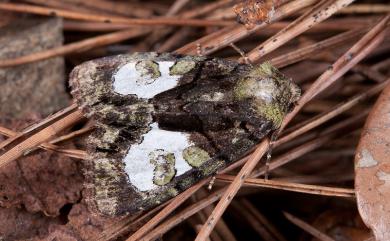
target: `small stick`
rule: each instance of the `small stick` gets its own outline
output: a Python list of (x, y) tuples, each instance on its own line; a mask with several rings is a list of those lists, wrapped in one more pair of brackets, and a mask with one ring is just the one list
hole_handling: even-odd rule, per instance
[(390, 5), (388, 4), (354, 4), (352, 5), (347, 7), (338, 12), (341, 14), (372, 14), (385, 13), (389, 13), (390, 11)]
[(282, 123), (281, 129), (283, 129), (301, 109), (305, 104), (315, 96), (325, 89), (333, 83), (354, 66), (360, 61), (374, 49), (383, 41), (385, 34), (386, 26), (390, 16), (390, 14), (382, 19), (367, 33), (356, 43), (342, 56), (338, 60), (314, 82), (298, 102), (294, 109), (286, 116)]
[(73, 112), (77, 109), (77, 105), (76, 104), (72, 104), (71, 106), (65, 108), (37, 123), (26, 128), (21, 132), (12, 137), (7, 139), (7, 140), (0, 143), (0, 150), (3, 149), (12, 143), (15, 143), (19, 138), (26, 137), (34, 131), (39, 129), (56, 120), (68, 115)]
[[(354, 197), (355, 191), (354, 189), (342, 188), (329, 187), (314, 185), (287, 182), (274, 180), (268, 180), (253, 178), (249, 178), (245, 180), (244, 185), (254, 187), (261, 187), (277, 189), (310, 194), (320, 195), (327, 196), (350, 197)], [(234, 176), (223, 174), (225, 175), (218, 175), (218, 180), (226, 182), (231, 182), (234, 180)]]
[[(38, 147), (46, 150), (50, 150), (59, 153), (63, 154), (66, 156), (75, 158), (80, 159), (85, 159), (87, 155), (85, 151), (74, 149), (65, 149), (55, 145), (51, 143), (43, 143)], [(18, 135), (19, 133), (13, 131), (6, 128), (0, 126), (0, 134), (2, 134), (6, 136), (11, 137)], [(30, 150), (24, 154), (26, 154), (31, 152), (35, 150), (35, 148)]]
[[(356, 123), (362, 122), (368, 113), (367, 111), (366, 111), (359, 114), (360, 115), (353, 116), (345, 120), (334, 125), (322, 132), (314, 139), (298, 146), (292, 149), (280, 156), (270, 163), (269, 169), (273, 170), (288, 163), (293, 160), (305, 154), (318, 148), (336, 136), (340, 135), (339, 131), (348, 127), (354, 130), (354, 128), (350, 125), (356, 125)], [(264, 167), (253, 173), (252, 177), (257, 177), (265, 174), (265, 167)]]
[[(168, 205), (150, 220), (125, 241), (134, 241), (138, 240), (160, 223), (160, 222), (175, 210), (179, 206), (190, 197), (198, 190), (209, 182), (211, 178), (206, 178), (183, 192), (177, 196), (173, 199), (171, 201)], [(229, 172), (234, 169), (240, 164), (242, 165), (248, 158), (244, 158), (239, 161), (227, 167), (219, 173)]]
[(287, 241), (283, 236), (271, 222), (261, 213), (259, 211), (256, 207), (249, 202), (250, 201), (245, 198), (242, 198), (240, 202), (243, 206), (246, 209), (251, 213), (258, 222), (262, 223), (278, 241)]
[[(213, 53), (220, 49), (227, 46), (231, 43), (233, 43), (246, 37), (267, 26), (268, 24), (264, 23), (259, 25), (248, 31), (245, 26), (239, 25), (235, 25), (226, 27), (218, 31), (201, 38), (190, 43), (176, 50), (175, 53), (186, 54), (192, 55), (196, 54), (197, 47), (197, 43), (201, 43), (205, 50), (204, 53), (206, 55)], [(280, 8), (276, 9), (271, 22), (276, 21), (310, 5), (316, 2), (315, 0), (295, 0), (281, 6)]]
[(120, 31), (86, 39), (76, 42), (64, 45), (56, 48), (50, 49), (16, 58), (12, 59), (0, 60), (0, 67), (10, 67), (18, 65), (25, 64), (46, 59), (54, 57), (68, 54), (78, 52), (86, 51), (93, 48), (107, 45), (125, 40), (132, 38), (141, 36), (149, 32), (149, 30), (141, 29), (128, 29), (126, 30)]
[(240, 201), (233, 201), (231, 204), (232, 208), (235, 209), (238, 214), (239, 215), (249, 224), (262, 240), (267, 241), (278, 241), (272, 235), (262, 222), (261, 222), (248, 210), (246, 206), (244, 206), (242, 200), (238, 200)]
[(352, 98), (348, 101), (335, 107), (335, 108), (328, 112), (315, 117), (308, 121), (308, 123), (300, 128), (277, 140), (275, 145), (280, 145), (287, 142), (308, 131), (316, 127), (337, 116), (361, 102), (378, 93), (390, 82), (390, 78), (388, 80), (375, 86), (371, 88), (365, 92), (357, 95)]
[(234, 1), (232, 0), (222, 0), (214, 2), (213, 2), (203, 6), (189, 10), (178, 15), (181, 17), (186, 18), (192, 18), (200, 16), (206, 14), (215, 10), (219, 8), (232, 2)]
[(285, 28), (249, 52), (248, 56), (251, 61), (254, 62), (258, 61), (261, 57), (269, 53), (287, 42), (302, 33), (328, 18), (340, 9), (354, 1), (352, 0), (322, 0), (309, 10)]
[(361, 35), (367, 31), (367, 27), (359, 30), (354, 29), (337, 35), (311, 45), (303, 47), (285, 54), (283, 54), (277, 57), (272, 58), (270, 61), (275, 67), (281, 68), (303, 60), (312, 56), (313, 53), (330, 48), (335, 47), (340, 44), (353, 39)]
[(205, 184), (210, 180), (207, 179), (203, 179), (203, 180), (186, 190), (180, 194), (161, 211), (150, 220), (133, 234), (125, 241), (136, 241), (138, 240), (152, 229), (175, 209), (186, 200), (195, 192), (198, 190)]
[(232, 24), (235, 22), (229, 21), (194, 19), (186, 19), (167, 17), (156, 18), (152, 19), (130, 18), (110, 16), (104, 16), (93, 14), (82, 13), (66, 10), (45, 7), (41, 7), (25, 4), (0, 3), (0, 9), (5, 10), (26, 13), (30, 13), (48, 16), (58, 16), (66, 18), (71, 19), (86, 21), (92, 21), (108, 23), (118, 23), (132, 25), (160, 25), (183, 26), (227, 26)]
[[(226, 191), (228, 187), (225, 187), (215, 192), (208, 197), (188, 207), (180, 213), (171, 218), (156, 228), (143, 238), (143, 240), (151, 240), (161, 235), (166, 232), (173, 227), (178, 224), (205, 207), (204, 205), (209, 205), (218, 200), (222, 197), (222, 194)], [(328, 131), (324, 131), (329, 136), (324, 136), (320, 142), (315, 143), (315, 146), (307, 148), (298, 148), (278, 158), (274, 161), (270, 167), (270, 170), (277, 168), (318, 147), (330, 140), (330, 137), (340, 136), (340, 134), (335, 132), (342, 129), (347, 126), (351, 125), (351, 123), (361, 119), (368, 113), (364, 113), (359, 116), (351, 118), (341, 123), (336, 125), (336, 127), (332, 127), (328, 128), (335, 133), (329, 133)], [(246, 157), (241, 160), (235, 163), (224, 169), (221, 173), (225, 173), (236, 168), (238, 166), (243, 165), (243, 163), (247, 162), (248, 158)], [(260, 172), (251, 174), (251, 177), (255, 177), (264, 174), (264, 172)], [(311, 146), (312, 144), (308, 141), (308, 145), (304, 144), (301, 146)], [(176, 198), (171, 201), (176, 203)], [(166, 210), (166, 212), (172, 212), (172, 210)], [(208, 203), (203, 203), (203, 200), (204, 200)], [(302, 149), (307, 151), (301, 151)], [(181, 198), (178, 200), (182, 200)]]
[(4, 153), (0, 157), (0, 168), (4, 166), (10, 162), (24, 155), (26, 151), (36, 147), (52, 138), (59, 132), (72, 125), (78, 121), (82, 115), (81, 111), (78, 110), (73, 112), (59, 120), (53, 123), (47, 127), (39, 131), (20, 143), (16, 145)]
[(249, 65), (252, 65), (251, 61), (250, 61), (245, 52), (238, 47), (233, 43), (230, 43), (229, 46), (230, 46), (241, 55), (244, 60), (245, 63)]
[[(340, 63), (340, 68), (331, 69), (331, 76), (326, 75), (330, 72), (325, 72), (321, 77), (314, 82), (311, 88), (318, 86), (326, 85), (327, 86), (332, 83), (345, 73), (356, 64), (383, 40), (384, 36), (384, 28), (388, 19), (388, 16), (379, 22), (371, 31), (362, 38), (363, 39), (353, 46), (350, 51), (349, 51), (336, 62), (335, 65)], [(251, 156), (247, 163), (246, 162), (219, 202), (213, 212), (209, 217), (207, 222), (203, 226), (201, 231), (197, 236), (196, 241), (203, 241), (208, 237), (214, 226), (244, 182), (244, 180), (252, 171), (269, 146), (269, 139), (264, 139), (259, 146)], [(374, 33), (379, 33), (373, 40), (370, 36), (371, 42), (366, 46), (365, 50), (357, 54), (357, 57), (351, 58), (354, 59), (344, 63), (344, 56), (351, 52), (362, 48), (358, 47), (362, 41), (366, 41), (367, 37)], [(279, 131), (282, 131), (287, 124), (298, 112), (303, 106), (298, 104), (285, 118)], [(325, 88), (319, 88), (311, 92), (307, 91), (300, 100), (306, 103)]]
[(180, 223), (184, 220), (198, 212), (213, 203), (217, 201), (222, 195), (226, 188), (222, 188), (222, 189), (216, 191), (210, 194), (206, 197), (189, 206), (182, 211), (170, 218), (143, 237), (141, 240), (152, 240), (160, 236), (165, 233), (172, 228)]
[(269, 147), (269, 142), (268, 137), (261, 142), (260, 147), (256, 149), (249, 159), (244, 165), (226, 191), (208, 219), (208, 220), (202, 227), (202, 229), (195, 240), (198, 241), (202, 241), (206, 239), (221, 216), (223, 212), (227, 207), (244, 182), (244, 181), (257, 164), (258, 160), (262, 157)]
[(335, 241), (334, 239), (327, 235), (321, 232), (317, 229), (307, 223), (296, 217), (286, 212), (284, 212), (285, 217), (290, 221), (296, 225), (312, 235), (318, 239), (322, 241)]

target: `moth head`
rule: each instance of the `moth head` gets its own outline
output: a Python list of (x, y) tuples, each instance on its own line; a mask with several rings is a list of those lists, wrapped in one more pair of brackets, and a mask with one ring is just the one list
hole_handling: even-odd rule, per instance
[(238, 82), (234, 90), (235, 99), (242, 100), (251, 101), (254, 109), (261, 115), (273, 122), (275, 128), (279, 127), (286, 113), (287, 113), (300, 97), (300, 88), (269, 63), (265, 61), (265, 63), (252, 67)]

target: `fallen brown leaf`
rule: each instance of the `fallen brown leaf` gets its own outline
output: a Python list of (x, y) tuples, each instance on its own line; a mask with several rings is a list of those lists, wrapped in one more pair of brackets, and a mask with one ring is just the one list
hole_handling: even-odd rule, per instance
[(372, 229), (377, 240), (380, 241), (390, 240), (390, 201), (390, 113), (390, 85), (387, 86), (377, 101), (368, 118), (361, 137), (359, 145), (356, 151), (355, 162), (355, 168), (356, 172), (355, 183), (357, 199), (359, 211), (365, 223)]

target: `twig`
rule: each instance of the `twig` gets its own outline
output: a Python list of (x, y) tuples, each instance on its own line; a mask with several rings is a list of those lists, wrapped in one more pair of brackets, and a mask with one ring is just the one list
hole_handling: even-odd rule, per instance
[(111, 44), (115, 43), (132, 38), (142, 36), (150, 31), (146, 29), (127, 29), (129, 30), (118, 31), (118, 32), (106, 34), (99, 36), (64, 45), (56, 48), (43, 51), (15, 58), (14, 59), (0, 60), (0, 67), (9, 67), (18, 65), (25, 64), (50, 58), (63, 55), (70, 54), (70, 53), (86, 51), (90, 49)]
[[(74, 20), (64, 20), (63, 23), (63, 29), (66, 31), (70, 31), (91, 32), (109, 32), (121, 30), (129, 30), (129, 26), (125, 24), (110, 23), (92, 22), (82, 22)], [(147, 30), (145, 29), (151, 30), (157, 27), (151, 26), (150, 27), (144, 26), (135, 26), (131, 28), (131, 29), (135, 31), (138, 30), (142, 30), (140, 29)]]
[(177, 14), (184, 6), (188, 4), (189, 0), (175, 0), (174, 2), (169, 9), (165, 15), (165, 16), (169, 17), (167, 16), (173, 16)]
[(360, 61), (374, 49), (383, 41), (385, 33), (385, 27), (389, 19), (389, 16), (386, 16), (370, 31), (366, 34), (355, 44), (342, 56), (326, 71), (313, 83), (298, 102), (293, 111), (288, 114), (283, 121), (281, 128), (282, 130), (301, 109), (304, 105), (316, 95), (321, 92), (333, 83), (350, 69), (354, 66)]
[[(144, 10), (147, 9), (147, 10), (153, 12), (151, 13), (161, 14), (167, 11), (167, 8), (165, 4), (162, 4), (158, 2), (151, 2), (149, 1), (143, 2), (141, 7), (139, 3), (130, 1), (130, 2), (125, 1), (125, 2), (120, 1), (116, 2), (112, 2), (104, 0), (92, 0), (87, 3), (83, 0), (63, 0), (77, 5), (84, 4), (93, 7), (97, 5), (101, 5), (100, 8), (105, 9), (117, 8), (121, 11), (132, 10), (132, 9), (136, 10), (136, 8), (140, 8)], [(104, 3), (109, 5), (103, 5)], [(127, 7), (129, 8), (127, 10), (126, 7)], [(125, 8), (125, 9), (121, 9), (121, 8)], [(110, 6), (111, 3), (111, 8)]]
[(53, 0), (25, 0), (23, 1), (47, 6), (63, 8), (63, 9), (74, 10), (78, 12), (83, 12), (99, 14), (107, 14), (109, 11), (110, 15), (123, 15), (131, 17), (138, 17), (143, 18), (148, 17), (153, 15), (153, 10), (141, 7), (137, 4), (133, 4), (129, 2), (124, 3), (118, 2), (113, 3), (108, 1), (101, 0), (85, 1), (77, 1), (67, 0), (63, 1)]
[(177, 44), (178, 43), (182, 42), (191, 32), (191, 29), (185, 28), (181, 29), (180, 29), (174, 33), (163, 43), (158, 47), (157, 52), (165, 52), (169, 51), (174, 48)]
[(379, 83), (385, 82), (387, 77), (374, 69), (368, 66), (362, 65), (358, 65), (354, 67), (354, 70), (375, 81)]
[(312, 226), (298, 218), (286, 212), (284, 212), (285, 217), (290, 221), (296, 225), (312, 235), (318, 239), (322, 241), (335, 241), (334, 239), (323, 233), (318, 230)]
[[(218, 236), (220, 240), (222, 236), (224, 238), (220, 241), (237, 241), (237, 240), (223, 218), (216, 224), (215, 228), (211, 234), (211, 239), (214, 240), (213, 236)], [(204, 223), (207, 219), (207, 218), (211, 213), (214, 207), (215, 206), (211, 204), (198, 212), (198, 216), (201, 223)], [(193, 203), (197, 203), (199, 201), (203, 199), (201, 198), (207, 197), (211, 192), (204, 187), (199, 190), (192, 198)]]
[(233, 201), (231, 204), (232, 208), (236, 210), (237, 213), (244, 218), (247, 223), (252, 227), (255, 232), (257, 232), (258, 236), (261, 237), (261, 240), (268, 241), (277, 241), (266, 227), (263, 222), (259, 221), (248, 209), (243, 203), (243, 199), (238, 201)]
[[(303, 145), (295, 150), (293, 150), (287, 154), (275, 159), (276, 160), (270, 164), (270, 171), (285, 164), (314, 149), (319, 147), (325, 143), (330, 140), (330, 137), (340, 136), (337, 132), (342, 129), (360, 120), (367, 115), (367, 112), (359, 115), (360, 116), (355, 116), (343, 122), (337, 124), (333, 127), (328, 128), (328, 130), (324, 131), (324, 137), (318, 141), (312, 141), (316, 142), (314, 146), (309, 142)], [(204, 208), (204, 204), (201, 200), (185, 209), (181, 213), (176, 215), (160, 225), (154, 230), (149, 234), (145, 236), (143, 240), (152, 240), (157, 237), (161, 235), (173, 227), (200, 210)], [(203, 200), (207, 201), (208, 205), (216, 201), (214, 198), (220, 199), (221, 195), (228, 189), (225, 187), (212, 194), (216, 196), (209, 197)], [(246, 162), (247, 158), (242, 159), (221, 172), (227, 172), (237, 167), (236, 163), (240, 163), (241, 165)], [(259, 170), (261, 171), (251, 174), (252, 178), (258, 176), (264, 173), (264, 170)], [(174, 198), (172, 201), (173, 202), (177, 201)], [(212, 197), (212, 200), (207, 199)], [(168, 212), (173, 210), (167, 210)]]
[(232, 2), (234, 1), (232, 0), (219, 0), (221, 1), (212, 2), (206, 5), (186, 11), (181, 14), (179, 14), (180, 17), (187, 18), (192, 18), (200, 16), (206, 14), (219, 8)]
[[(354, 1), (352, 0), (323, 0), (320, 2), (289, 25), (278, 33), (274, 35), (266, 41), (249, 52), (247, 56), (251, 62), (256, 62), (263, 56), (269, 53), (282, 45), (288, 41), (309, 29), (328, 18), (340, 9)], [(240, 62), (245, 61), (241, 57)]]
[(267, 228), (278, 241), (286, 241), (286, 240), (283, 236), (277, 229), (265, 216), (261, 214), (257, 208), (249, 202), (246, 198), (242, 198), (240, 203), (242, 204), (244, 208), (248, 210), (253, 216)]
[[(248, 31), (244, 26), (240, 25), (235, 25), (224, 28), (220, 30), (188, 44), (180, 48), (175, 51), (176, 53), (196, 55), (197, 51), (197, 46), (199, 43), (202, 47), (204, 55), (208, 55), (218, 50), (244, 38), (265, 27), (267, 24), (263, 23)], [(317, 1), (311, 0), (296, 0), (285, 4), (280, 7), (276, 9), (272, 19), (270, 20), (271, 22), (276, 21), (310, 5)]]
[(141, 223), (145, 222), (145, 220), (148, 220), (164, 207), (164, 204), (163, 204), (139, 216), (134, 217), (133, 215), (129, 215), (107, 227), (100, 233), (96, 236), (96, 235), (88, 238), (88, 240), (105, 241), (109, 240), (113, 240), (119, 235), (124, 233), (128, 230), (135, 226), (139, 225)]
[[(195, 18), (210, 12), (220, 7), (230, 3), (233, 1), (231, 0), (220, 0), (222, 1), (213, 2), (204, 6), (190, 10), (178, 15), (184, 18)], [(158, 52), (164, 52), (169, 50), (176, 44), (186, 37), (187, 37), (190, 32), (190, 28), (180, 28), (171, 35), (173, 36), (170, 37), (163, 43), (158, 47)]]
[(70, 4), (65, 1), (49, 0), (22, 0), (25, 2), (31, 3), (33, 4), (42, 5), (50, 7), (56, 7), (54, 8), (64, 9), (72, 11), (76, 11), (81, 13), (98, 14), (104, 15), (105, 13), (107, 16), (107, 13), (94, 9), (87, 8), (84, 6)]
[[(85, 151), (73, 149), (68, 149), (62, 148), (53, 144), (54, 143), (53, 141), (49, 143), (43, 143), (38, 147), (43, 149), (52, 151), (63, 154), (66, 156), (81, 159), (85, 159), (87, 155)], [(2, 134), (6, 136), (11, 137), (18, 135), (19, 133), (13, 131), (6, 128), (0, 126), (0, 134)], [(35, 148), (31, 150), (30, 149), (29, 153), (35, 150)]]
[(337, 35), (319, 42), (313, 44), (282, 55), (273, 58), (269, 61), (276, 67), (281, 68), (286, 66), (297, 62), (312, 56), (313, 52), (318, 52), (322, 50), (337, 46), (342, 43), (349, 41), (363, 34), (368, 29), (364, 28), (359, 30), (354, 29)]
[(142, 5), (135, 3), (129, 1), (123, 2), (118, 1), (114, 2), (102, 0), (85, 1), (73, 0), (64, 0), (69, 5), (76, 5), (77, 7), (81, 6), (90, 9), (102, 11), (117, 15), (133, 16), (141, 18), (149, 17), (153, 16), (154, 9), (148, 6)]
[[(328, 196), (347, 197), (354, 197), (354, 193), (355, 193), (354, 189), (341, 188), (331, 187), (327, 187), (315, 185), (302, 184), (296, 183), (287, 182), (275, 180), (270, 180), (251, 178), (247, 178), (244, 183), (245, 186), (270, 188), (290, 191), (311, 194)], [(218, 180), (226, 182), (231, 182), (234, 180), (234, 176), (224, 174), (218, 175)]]
[(79, 120), (81, 115), (82, 117), (81, 111), (77, 110), (70, 114), (55, 122), (49, 126), (39, 131), (35, 134), (13, 147), (9, 150), (4, 153), (0, 156), (0, 168), (4, 166), (10, 162), (24, 155), (25, 152), (49, 140), (55, 136), (59, 132), (72, 125)]
[(378, 93), (390, 82), (390, 78), (388, 80), (375, 86), (371, 88), (365, 92), (357, 95), (346, 102), (336, 107), (330, 111), (319, 116), (317, 116), (308, 121), (305, 125), (299, 128), (285, 136), (284, 136), (276, 141), (275, 140), (275, 144), (278, 145), (285, 143), (310, 130), (316, 127), (333, 118), (354, 106), (361, 102)]
[[(212, 230), (215, 224), (221, 216), (234, 196), (242, 185), (244, 180), (252, 171), (260, 159), (268, 149), (269, 139), (263, 140), (258, 149), (257, 148), (248, 161), (240, 171), (223, 196), (210, 216), (208, 220), (203, 226), (201, 231), (196, 238), (197, 241), (205, 240)], [(327, 75), (328, 71), (323, 74), (312, 86), (321, 86), (329, 84), (336, 80), (365, 56), (382, 41), (384, 37), (384, 33), (383, 29), (386, 24), (388, 17), (386, 17), (372, 30), (368, 34), (368, 35), (372, 34), (372, 31), (377, 31), (381, 33), (369, 43), (365, 49), (365, 51), (361, 51), (356, 57), (349, 62), (348, 61), (343, 65), (340, 64), (340, 68), (335, 68), (329, 71), (333, 74)], [(325, 88), (320, 88), (313, 91), (307, 91), (302, 97), (293, 111), (288, 114), (284, 120), (280, 129), (281, 132), (287, 124), (297, 113), (301, 109), (302, 103), (306, 103)], [(344, 55), (334, 64), (344, 63), (343, 59), (345, 55)], [(361, 40), (350, 50), (355, 50), (357, 45), (363, 41)], [(366, 40), (367, 36), (366, 34), (362, 39)], [(302, 98), (304, 102), (301, 102)], [(350, 52), (349, 50), (346, 54)]]
[(389, 13), (390, 11), (390, 6), (385, 4), (354, 4), (352, 5), (339, 11), (339, 13), (346, 14), (370, 14), (385, 13)]
[[(79, 130), (68, 133), (52, 140), (48, 143), (44, 143), (39, 146), (40, 147), (49, 150), (66, 155), (67, 156), (80, 159), (87, 159), (88, 156), (86, 151), (74, 149), (66, 149), (59, 146), (54, 145), (54, 144), (68, 140), (79, 136), (89, 132), (95, 128), (91, 126), (90, 127), (86, 127)], [(37, 148), (33, 148), (28, 152), (32, 152)]]
[(40, 129), (41, 128), (45, 127), (52, 122), (53, 122), (73, 112), (77, 109), (77, 105), (76, 104), (72, 104), (71, 106), (65, 108), (37, 123), (26, 128), (22, 131), (20, 132), (16, 135), (12, 137), (7, 139), (7, 140), (0, 143), (0, 150), (5, 149), (5, 146), (6, 147), (12, 143), (15, 143), (19, 138), (26, 137), (31, 134), (35, 131)]
[[(167, 27), (163, 29), (157, 29), (150, 34), (146, 39), (135, 46), (135, 49), (142, 51), (144, 51), (151, 50), (149, 46), (153, 46), (155, 42), (160, 41), (164, 38), (164, 36), (170, 32), (173, 28), (174, 27)], [(176, 0), (171, 6), (168, 10), (166, 14), (163, 16), (168, 17), (172, 17), (176, 15), (186, 4), (190, 0)]]
[(160, 236), (184, 220), (198, 212), (216, 201), (219, 200), (223, 193), (226, 189), (224, 188), (208, 195), (208, 196), (201, 200), (189, 206), (179, 213), (175, 215), (167, 220), (162, 224), (149, 233), (143, 238), (141, 240), (147, 241), (148, 240), (152, 240)]
[(260, 159), (268, 149), (269, 145), (269, 141), (266, 137), (259, 146), (250, 157), (249, 159), (242, 168), (228, 188), (215, 208), (212, 213), (209, 217), (207, 222), (203, 225), (201, 230), (196, 238), (197, 241), (205, 240), (208, 236), (212, 230), (216, 223), (222, 215), (223, 212), (227, 207), (230, 203), (232, 199), (238, 191), (242, 185), (244, 181), (250, 173), (255, 167)]
[(79, 130), (71, 132), (65, 135), (63, 135), (50, 141), (51, 144), (55, 144), (61, 142), (71, 139), (89, 132), (93, 130), (96, 127), (92, 126), (88, 126), (90, 127), (85, 127)]
[[(316, 185), (323, 184), (336, 183), (340, 182), (342, 183), (349, 182), (354, 180), (354, 173), (350, 172), (352, 173), (344, 173), (341, 177), (339, 173), (332, 175), (321, 175), (317, 173), (312, 175), (298, 175), (294, 176), (282, 177), (275, 178), (272, 180), (278, 180), (283, 181), (300, 183), (309, 184), (318, 184)], [(350, 156), (352, 157), (354, 153)]]
[(58, 16), (70, 19), (86, 21), (92, 21), (108, 23), (116, 23), (132, 25), (160, 25), (183, 26), (227, 26), (232, 24), (235, 22), (229, 21), (211, 20), (193, 19), (171, 18), (162, 17), (151, 19), (132, 18), (118, 17), (112, 16), (112, 17), (93, 14), (83, 13), (72, 11), (53, 8), (45, 7), (41, 7), (25, 4), (0, 3), (0, 9), (5, 10), (26, 13), (30, 13), (49, 16)]
[[(146, 223), (142, 228), (138, 230), (130, 237), (126, 241), (134, 240), (134, 241), (138, 240), (152, 229), (171, 213), (180, 205), (204, 185), (208, 183), (212, 178), (206, 178), (180, 194), (173, 199), (172, 199), (170, 204), (165, 207), (153, 218)], [(246, 162), (247, 158), (246, 157), (242, 159), (225, 168), (224, 170), (220, 171), (221, 174), (228, 172), (232, 170)]]
[[(348, 127), (349, 129), (353, 130), (353, 124), (357, 126), (357, 123), (362, 122), (368, 113), (368, 110), (357, 115), (351, 117), (334, 125), (322, 132), (313, 140), (307, 142), (297, 147), (296, 147), (280, 156), (270, 163), (269, 170), (271, 171), (281, 166), (286, 164), (295, 159), (305, 154), (318, 148), (330, 140), (337, 136), (340, 136), (339, 131), (344, 129)], [(254, 172), (252, 176), (255, 177), (265, 174), (266, 168), (262, 166), (258, 171)]]
[(180, 194), (161, 211), (150, 220), (127, 239), (127, 241), (134, 241), (138, 240), (147, 233), (166, 217), (189, 197), (200, 188), (209, 181), (205, 179), (186, 190)]
[[(309, 33), (314, 33), (326, 31), (348, 31), (352, 29), (357, 29), (366, 27), (372, 24), (379, 19), (376, 17), (366, 17), (357, 19), (351, 17), (347, 19), (330, 19), (315, 26), (307, 31)], [(64, 19), (64, 30), (75, 31), (95, 31), (93, 32), (102, 31), (114, 31), (126, 29), (130, 27), (125, 24), (110, 23), (90, 22), (82, 22), (74, 20), (68, 20)], [(266, 26), (260, 31), (256, 31), (253, 35), (265, 35), (272, 34), (276, 31), (279, 31), (292, 23), (288, 21), (277, 21), (279, 22), (274, 22)], [(134, 26), (133, 29), (140, 28), (148, 28), (153, 29), (158, 28), (158, 26)], [(195, 13), (190, 15), (185, 18), (191, 18)], [(216, 35), (219, 31), (215, 32), (210, 35)], [(206, 14), (203, 12), (199, 12), (199, 14)], [(235, 27), (240, 26), (241, 25), (234, 25)], [(183, 14), (179, 16), (184, 16), (184, 12)], [(191, 10), (187, 12), (190, 13)]]

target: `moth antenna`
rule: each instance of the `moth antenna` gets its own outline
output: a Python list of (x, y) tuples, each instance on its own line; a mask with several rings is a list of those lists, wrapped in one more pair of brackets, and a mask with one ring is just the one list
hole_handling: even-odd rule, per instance
[(245, 52), (238, 47), (233, 43), (228, 44), (243, 57), (245, 63), (251, 65), (251, 67), (253, 63), (250, 60), (247, 56)]
[(208, 186), (208, 190), (211, 190), (215, 182), (216, 178), (216, 177), (217, 176), (213, 175), (210, 181)]
[(203, 56), (203, 50), (201, 46), (201, 43), (197, 43), (196, 46), (197, 52), (197, 54), (199, 57)]

